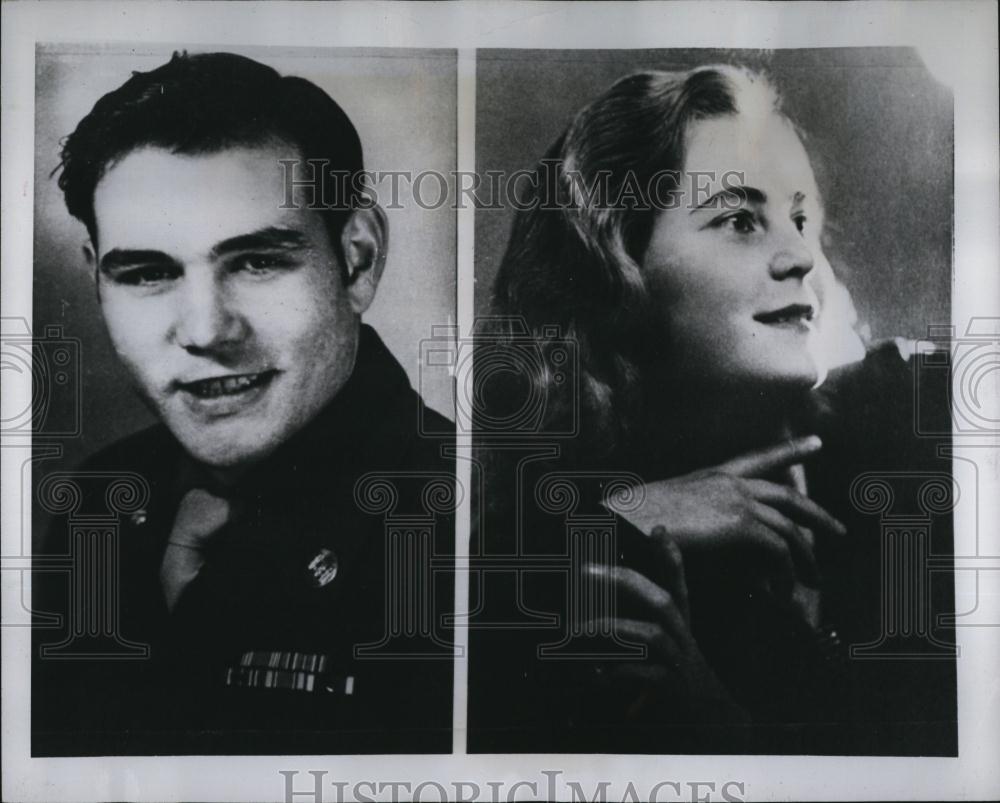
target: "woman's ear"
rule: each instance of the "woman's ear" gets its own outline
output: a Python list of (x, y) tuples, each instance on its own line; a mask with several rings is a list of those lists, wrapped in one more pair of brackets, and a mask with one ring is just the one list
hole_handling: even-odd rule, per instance
[(341, 237), (342, 252), (345, 260), (347, 290), (352, 309), (359, 315), (368, 309), (374, 299), (385, 264), (388, 245), (388, 225), (385, 213), (379, 205), (375, 204), (368, 208), (354, 210), (345, 225)]

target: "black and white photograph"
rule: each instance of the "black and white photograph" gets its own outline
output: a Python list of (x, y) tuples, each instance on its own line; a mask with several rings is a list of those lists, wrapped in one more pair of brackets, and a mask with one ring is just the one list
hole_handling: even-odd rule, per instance
[(79, 435), (35, 440), (36, 541), (32, 743), (33, 755), (447, 752), (451, 748), (452, 648), (441, 623), (452, 607), (454, 464), (448, 455), (451, 391), (430, 373), (421, 377), (416, 358), (420, 334), (455, 317), (454, 211), (421, 208), (368, 192), (360, 173), (416, 166), (447, 175), (455, 156), (455, 56), (447, 51), (226, 50), (40, 46), (37, 56), (34, 327), (57, 327), (63, 342), (48, 343), (55, 369), (74, 374), (80, 406), (49, 410), (48, 431)]
[(952, 99), (911, 48), (768, 51), (479, 51), (477, 67), (477, 169), (482, 175), (531, 168), (511, 190), (514, 216), (487, 209), (477, 214), (477, 391), (482, 403), (478, 450), (485, 478), (473, 554), (483, 555), (470, 587), (470, 752), (583, 752), (956, 755), (957, 747), (953, 586), (948, 351), (917, 355), (915, 343), (948, 319), (952, 261)]
[(1000, 191), (998, 11), (990, 0), (602, 0), (399, 1), (4, 0), (0, 68), (0, 598), (0, 799), (30, 803), (551, 801), (1000, 800)]

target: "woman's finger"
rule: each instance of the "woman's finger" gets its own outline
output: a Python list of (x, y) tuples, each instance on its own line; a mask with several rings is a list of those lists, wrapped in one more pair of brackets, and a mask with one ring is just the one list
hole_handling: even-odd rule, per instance
[(778, 597), (787, 598), (792, 592), (796, 578), (795, 566), (791, 548), (785, 539), (756, 517), (746, 527), (742, 537), (758, 548), (772, 568), (771, 581), (772, 587)]
[(843, 524), (810, 498), (787, 486), (761, 479), (746, 479), (746, 487), (757, 500), (777, 509), (797, 522), (814, 530), (822, 530), (839, 537), (846, 535), (847, 530)]
[(625, 658), (601, 662), (601, 666), (634, 664), (644, 661), (663, 663), (672, 667), (679, 666), (681, 662), (682, 652), (677, 643), (659, 623), (629, 618), (604, 616), (588, 620), (583, 624), (587, 632), (611, 633), (625, 645), (640, 645), (646, 648), (646, 655), (642, 658)]
[(685, 623), (690, 625), (690, 618), (689, 597), (681, 550), (674, 539), (667, 532), (666, 528), (662, 525), (656, 525), (649, 536), (656, 548), (659, 564), (665, 583), (665, 588), (671, 593)]
[(604, 667), (604, 676), (613, 681), (623, 680), (634, 681), (640, 681), (655, 684), (664, 682), (670, 675), (671, 670), (658, 663), (614, 662)]
[(820, 451), (823, 443), (817, 435), (811, 435), (742, 455), (717, 466), (715, 470), (740, 477), (763, 477), (774, 471), (799, 463)]
[(690, 630), (675, 601), (673, 595), (636, 570), (622, 566), (609, 566), (605, 564), (590, 563), (584, 565), (583, 571), (590, 576), (606, 584), (624, 610), (636, 612), (652, 620), (668, 632), (673, 638), (682, 643), (691, 642)]
[(819, 573), (814, 554), (808, 539), (799, 527), (791, 520), (774, 508), (761, 503), (755, 503), (753, 510), (755, 516), (762, 522), (784, 539), (789, 548), (792, 558), (797, 570), (797, 578), (804, 584), (815, 588), (819, 586)]

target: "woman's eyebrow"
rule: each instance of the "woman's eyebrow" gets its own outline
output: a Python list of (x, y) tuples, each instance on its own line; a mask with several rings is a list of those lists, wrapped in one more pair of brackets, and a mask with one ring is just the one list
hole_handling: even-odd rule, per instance
[(275, 227), (267, 227), (257, 231), (227, 239), (215, 245), (210, 252), (212, 257), (216, 258), (228, 253), (258, 250), (286, 250), (302, 248), (308, 245), (308, 237), (298, 230)]
[(689, 213), (693, 213), (702, 209), (710, 208), (714, 209), (723, 208), (737, 208), (731, 205), (734, 199), (738, 204), (744, 202), (758, 204), (765, 204), (767, 199), (766, 193), (754, 187), (746, 186), (731, 186), (722, 189), (710, 196), (706, 200), (692, 208)]

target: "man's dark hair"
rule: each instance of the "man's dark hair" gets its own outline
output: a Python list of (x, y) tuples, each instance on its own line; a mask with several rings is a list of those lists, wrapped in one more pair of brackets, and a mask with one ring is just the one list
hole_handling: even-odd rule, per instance
[[(215, 153), (231, 147), (260, 145), (277, 138), (297, 147), (303, 160), (326, 160), (324, 168), (299, 165), (294, 174), (298, 180), (316, 176), (315, 207), (322, 215), (335, 251), (340, 256), (339, 237), (351, 209), (355, 207), (357, 191), (353, 177), (363, 169), (362, 147), (356, 129), (342, 108), (324, 91), (305, 79), (281, 75), (275, 70), (248, 58), (230, 53), (187, 54), (175, 52), (169, 62), (149, 72), (136, 72), (121, 87), (103, 96), (62, 145), (59, 182), (69, 213), (83, 222), (96, 246), (96, 228), (93, 201), (96, 184), (116, 161), (137, 148), (152, 146), (187, 155)], [(328, 192), (321, 192), (322, 182), (337, 181)], [(322, 205), (323, 199), (332, 199), (331, 209)]]

